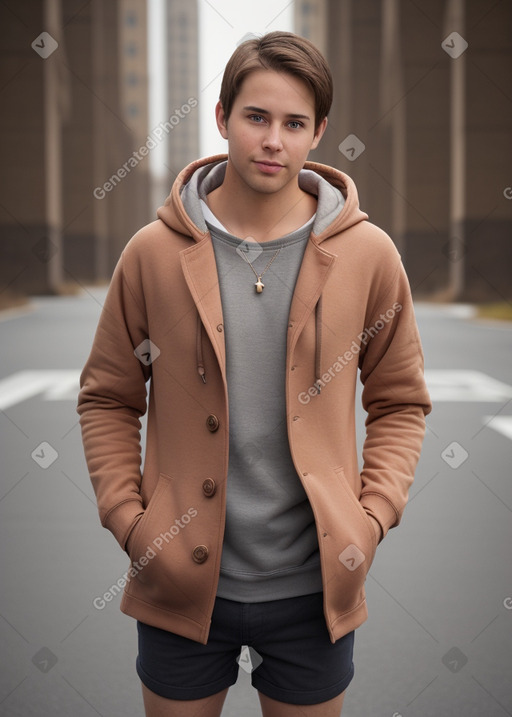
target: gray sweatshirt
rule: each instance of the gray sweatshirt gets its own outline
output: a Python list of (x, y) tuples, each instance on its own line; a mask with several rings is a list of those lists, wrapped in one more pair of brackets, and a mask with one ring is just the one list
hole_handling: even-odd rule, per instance
[[(285, 598), (321, 591), (322, 585), (316, 525), (310, 505), (290, 455), (287, 433), (285, 401), (285, 370), (287, 330), (290, 305), (305, 248), (314, 222), (315, 232), (341, 210), (344, 201), (340, 192), (314, 172), (304, 171), (298, 176), (301, 186), (319, 197), (317, 213), (305, 226), (279, 239), (260, 243), (245, 241), (228, 233), (200, 200), (222, 182), (226, 163), (202, 169), (194, 175), (182, 194), (187, 211), (197, 224), (210, 230), (217, 264), (225, 330), (230, 428), (226, 523), (218, 591), (220, 597), (246, 602), (255, 602)], [(255, 291), (255, 272), (262, 277), (264, 288), (260, 294)]]

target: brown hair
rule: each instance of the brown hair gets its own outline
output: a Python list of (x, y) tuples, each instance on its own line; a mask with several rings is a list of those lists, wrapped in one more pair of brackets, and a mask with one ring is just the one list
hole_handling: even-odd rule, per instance
[(327, 115), (332, 104), (333, 88), (332, 75), (325, 59), (318, 49), (308, 40), (291, 32), (275, 31), (266, 34), (259, 38), (252, 38), (239, 45), (227, 63), (221, 84), (220, 97), (226, 120), (228, 120), (235, 100), (247, 75), (257, 70), (264, 69), (291, 74), (305, 82), (313, 92), (315, 101), (315, 131)]

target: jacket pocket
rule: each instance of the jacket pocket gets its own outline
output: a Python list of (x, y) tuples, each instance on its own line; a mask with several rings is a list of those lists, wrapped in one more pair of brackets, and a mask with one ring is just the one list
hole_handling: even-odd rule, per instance
[[(354, 545), (359, 549), (362, 555), (358, 559), (364, 555), (367, 573), (375, 556), (378, 542), (373, 523), (353, 491), (346, 477), (343, 467), (339, 467), (334, 469), (339, 481), (343, 488), (346, 495), (353, 507), (352, 514), (359, 517), (360, 521), (359, 526), (352, 524)], [(350, 549), (347, 549), (346, 565), (350, 570), (350, 566), (352, 559)], [(339, 558), (343, 564), (344, 558), (342, 552)], [(356, 555), (357, 551), (352, 550)]]
[(152, 516), (160, 502), (161, 496), (165, 491), (169, 484), (170, 480), (165, 474), (160, 473), (157, 484), (155, 489), (144, 512), (132, 530), (129, 536), (130, 545), (131, 545), (129, 556), (133, 563), (137, 562), (146, 553), (150, 554), (150, 548), (154, 547), (153, 544), (156, 534), (148, 543), (147, 532), (147, 527), (151, 522)]
[(194, 520), (198, 514), (198, 510), (183, 496), (183, 486), (170, 476), (160, 473), (156, 487), (141, 518), (134, 528), (133, 536), (130, 544), (130, 559), (129, 582), (126, 587), (127, 594), (156, 608), (180, 613), (189, 614), (194, 609), (199, 610), (197, 597), (204, 586), (204, 572), (193, 559), (194, 547), (201, 542), (196, 536), (198, 521)]

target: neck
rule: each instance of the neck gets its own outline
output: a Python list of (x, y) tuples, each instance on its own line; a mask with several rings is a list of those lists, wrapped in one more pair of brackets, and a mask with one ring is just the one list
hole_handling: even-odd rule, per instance
[(207, 203), (213, 212), (230, 233), (240, 238), (250, 237), (259, 242), (271, 241), (292, 232), (302, 226), (312, 217), (316, 210), (317, 198), (299, 188), (298, 177), (277, 192), (267, 193), (254, 191), (239, 179), (231, 169), (229, 161), (223, 183), (207, 195)]

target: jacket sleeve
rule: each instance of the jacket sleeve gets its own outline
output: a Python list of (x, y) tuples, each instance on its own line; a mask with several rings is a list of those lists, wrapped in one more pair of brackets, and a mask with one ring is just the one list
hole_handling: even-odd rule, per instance
[(126, 268), (126, 258), (123, 253), (116, 267), (99, 321), (90, 355), (81, 374), (77, 411), (80, 416), (80, 420), (85, 457), (96, 496), (101, 523), (111, 531), (124, 549), (129, 534), (144, 511), (140, 493), (141, 469), (140, 417), (146, 412), (146, 382), (150, 377), (150, 368), (138, 359), (134, 351), (148, 336), (146, 318), (142, 300), (128, 283)]
[(425, 417), (431, 410), (430, 398), (425, 384), (423, 354), (416, 322), (408, 279), (400, 259), (397, 265), (394, 261), (394, 274), (388, 289), (376, 293), (361, 340), (365, 347), (360, 356), (361, 380), (363, 384), (362, 401), (366, 413), (366, 436), (363, 448), (362, 489), (360, 501), (366, 512), (380, 524), (383, 538), (389, 529), (399, 524), (413, 479), (425, 432)]

